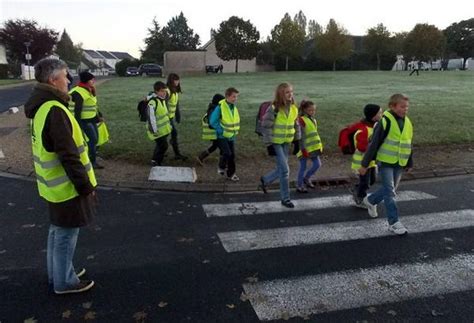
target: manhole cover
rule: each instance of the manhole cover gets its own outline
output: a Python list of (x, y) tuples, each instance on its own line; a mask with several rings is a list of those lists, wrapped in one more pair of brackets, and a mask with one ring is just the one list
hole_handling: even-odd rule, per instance
[(0, 136), (6, 136), (8, 135), (17, 129), (19, 128), (17, 127), (0, 127)]

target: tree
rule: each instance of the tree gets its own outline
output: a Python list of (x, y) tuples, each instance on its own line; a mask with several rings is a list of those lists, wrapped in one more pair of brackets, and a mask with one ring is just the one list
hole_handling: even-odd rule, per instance
[(166, 50), (166, 38), (160, 26), (155, 17), (154, 17), (151, 28), (148, 28), (148, 36), (144, 40), (146, 46), (144, 50), (141, 50), (141, 59), (145, 62), (151, 62), (156, 63), (163, 64), (163, 54)]
[(366, 49), (371, 56), (376, 56), (377, 60), (377, 70), (380, 70), (381, 55), (388, 54), (393, 46), (391, 46), (391, 40), (390, 33), (386, 27), (381, 23), (374, 27), (368, 29), (367, 34), (364, 41), (364, 45)]
[(307, 35), (306, 39), (309, 40), (313, 40), (317, 37), (323, 33), (323, 29), (321, 25), (314, 20), (309, 20), (307, 29)]
[(459, 56), (463, 58), (463, 69), (467, 68), (465, 65), (468, 57), (474, 57), (474, 18), (469, 19), (461, 21), (458, 23), (454, 23), (444, 30), (444, 34), (447, 40), (447, 49), (455, 53)]
[(408, 33), (404, 43), (404, 52), (407, 58), (418, 60), (427, 60), (431, 61), (440, 57), (444, 51), (446, 40), (443, 34), (436, 26), (427, 24), (418, 24)]
[(195, 50), (200, 43), (199, 35), (195, 34), (193, 30), (188, 26), (187, 21), (182, 11), (179, 16), (173, 17), (168, 23), (166, 27), (164, 27), (162, 31), (166, 40), (166, 50), (184, 51), (191, 50)]
[(241, 18), (233, 16), (226, 21), (221, 22), (220, 26), (214, 37), (216, 46), (217, 56), (226, 61), (232, 60), (236, 60), (235, 71), (237, 74), (238, 70), (238, 63), (239, 59), (252, 59), (256, 57), (258, 48), (258, 42), (260, 35), (255, 26), (248, 20), (246, 21)]
[(8, 61), (13, 65), (17, 66), (23, 62), (27, 62), (25, 57), (26, 51), (25, 43), (29, 41), (29, 52), (32, 58), (30, 61), (31, 64), (35, 64), (39, 60), (47, 56), (52, 54), (54, 45), (57, 43), (58, 32), (51, 29), (40, 27), (36, 21), (24, 19), (18, 19), (14, 20), (8, 20), (4, 22), (3, 26), (0, 30), (0, 42), (3, 43), (7, 51)]
[(304, 32), (306, 38), (307, 20), (307, 19), (301, 9), (294, 17), (293, 20)]
[(82, 49), (80, 44), (75, 46), (72, 41), (70, 37), (67, 33), (65, 29), (64, 30), (59, 41), (56, 45), (55, 53), (71, 67), (77, 67), (80, 63), (82, 56)]
[(139, 66), (141, 62), (140, 61), (136, 59), (125, 58), (119, 62), (115, 64), (115, 70), (117, 75), (121, 76), (125, 76), (127, 67), (137, 67)]
[(334, 72), (336, 69), (336, 60), (344, 59), (350, 56), (352, 49), (352, 43), (349, 37), (347, 31), (343, 27), (338, 25), (334, 19), (330, 19), (330, 20), (326, 28), (325, 32), (316, 38), (316, 46), (319, 56), (324, 60), (328, 62), (332, 62), (333, 70)]
[(276, 55), (280, 56), (285, 58), (285, 70), (288, 71), (288, 62), (289, 58), (295, 58), (301, 56), (304, 45), (305, 37), (305, 31), (301, 28), (299, 24), (294, 22), (291, 18), (287, 12), (281, 20), (279, 24), (272, 29), (271, 34), (272, 47)]

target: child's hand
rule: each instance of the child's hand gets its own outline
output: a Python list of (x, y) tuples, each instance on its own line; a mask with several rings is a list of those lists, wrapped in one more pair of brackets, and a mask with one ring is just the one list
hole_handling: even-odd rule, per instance
[(305, 158), (309, 158), (310, 156), (309, 152), (305, 149), (302, 149), (302, 156)]

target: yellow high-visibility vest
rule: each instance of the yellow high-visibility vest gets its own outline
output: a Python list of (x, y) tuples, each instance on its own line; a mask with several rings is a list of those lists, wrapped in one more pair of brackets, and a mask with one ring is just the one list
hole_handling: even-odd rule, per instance
[(175, 117), (176, 113), (176, 111), (179, 99), (179, 94), (177, 93), (170, 93), (172, 92), (168, 89), (165, 91), (167, 91), (169, 98), (167, 102), (168, 113), (169, 119), (173, 119)]
[[(148, 103), (155, 107), (154, 108), (156, 121), (157, 130), (156, 133), (151, 132), (147, 124), (147, 135), (150, 140), (154, 140), (169, 134), (172, 129), (170, 124), (170, 120), (168, 115), (168, 111), (165, 103), (158, 99), (154, 98)], [(149, 116), (152, 117), (154, 116)]]
[[(96, 117), (98, 113), (97, 101), (97, 97), (92, 95), (88, 90), (80, 86), (76, 86), (69, 91), (70, 96), (75, 92), (79, 93), (83, 100), (83, 105), (81, 113), (81, 119), (90, 119)], [(75, 103), (72, 99), (69, 103), (69, 109), (72, 113), (75, 107)]]
[[(306, 116), (301, 116), (305, 124), (304, 130), (305, 132), (305, 140), (304, 145), (306, 150), (310, 153), (319, 150), (323, 151), (323, 145), (317, 129), (317, 122), (315, 119), (314, 121)], [(301, 148), (296, 157), (301, 158), (302, 154)]]
[(50, 202), (57, 203), (69, 200), (79, 195), (61, 163), (57, 154), (53, 152), (48, 152), (43, 144), (42, 138), (42, 134), (47, 116), (53, 106), (61, 108), (67, 115), (72, 127), (72, 136), (80, 157), (80, 161), (87, 171), (90, 182), (95, 187), (97, 183), (93, 169), (88, 156), (87, 145), (84, 139), (81, 128), (75, 118), (63, 104), (55, 100), (51, 100), (42, 104), (36, 113), (31, 123), (31, 128), (32, 146), (34, 165), (39, 195)]
[[(357, 171), (361, 168), (361, 164), (364, 156), (364, 153), (357, 149), (357, 135), (363, 131), (358, 129), (354, 135), (354, 147), (356, 148), (352, 158), (351, 169)], [(368, 126), (366, 126), (368, 135), (368, 140), (369, 142), (373, 134), (373, 128)], [(375, 160), (374, 160), (369, 163), (368, 169), (376, 166), (376, 164)]]
[(295, 104), (291, 104), (287, 115), (283, 110), (284, 109), (279, 109), (274, 123), (273, 130), (273, 134), (272, 143), (279, 144), (290, 143), (294, 140), (295, 130), (295, 123), (298, 116), (298, 109)]
[(221, 135), (225, 138), (231, 138), (237, 135), (240, 129), (240, 118), (238, 110), (234, 104), (233, 115), (230, 108), (225, 99), (218, 102), (221, 109), (221, 117), (220, 124), (223, 129), (223, 134)]
[(208, 141), (217, 139), (217, 134), (215, 129), (211, 129), (207, 120), (208, 116), (206, 115), (208, 114), (204, 115), (201, 121), (202, 123), (202, 139)]
[(381, 119), (383, 129), (386, 129), (387, 125), (386, 117), (390, 122), (390, 128), (387, 136), (379, 149), (376, 157), (377, 161), (393, 164), (398, 164), (401, 166), (406, 166), (412, 150), (413, 125), (407, 115), (404, 120), (404, 124), (403, 131), (401, 131), (395, 118), (389, 111), (384, 111), (384, 118)]

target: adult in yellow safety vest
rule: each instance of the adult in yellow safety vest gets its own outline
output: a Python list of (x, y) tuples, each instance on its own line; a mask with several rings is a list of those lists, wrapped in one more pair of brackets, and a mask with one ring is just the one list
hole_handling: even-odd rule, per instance
[(97, 104), (97, 100), (94, 75), (86, 71), (79, 74), (80, 80), (77, 86), (73, 87), (69, 92), (71, 96), (71, 100), (69, 108), (73, 113), (87, 137), (87, 141), (89, 150), (89, 157), (95, 169), (101, 169), (104, 167), (96, 162), (96, 149), (98, 141), (98, 129), (97, 124), (104, 121), (102, 116), (99, 112)]
[(259, 187), (265, 194), (267, 191), (265, 187), (277, 179), (280, 181), (280, 186), (281, 204), (286, 207), (290, 208), (294, 208), (294, 204), (291, 202), (289, 190), (289, 174), (288, 157), (291, 142), (295, 142), (295, 150), (297, 150), (298, 146), (296, 141), (300, 138), (300, 129), (297, 123), (298, 113), (298, 109), (294, 102), (292, 85), (288, 83), (282, 83), (276, 89), (272, 107), (267, 110), (263, 117), (262, 123), (263, 131), (263, 139), (268, 151), (269, 155), (276, 157), (276, 169), (261, 177)]
[(352, 157), (351, 168), (358, 175), (358, 180), (353, 189), (353, 196), (356, 207), (367, 208), (362, 202), (367, 195), (367, 190), (376, 182), (376, 173), (377, 169), (375, 160), (370, 161), (365, 175), (360, 175), (358, 172), (361, 167), (361, 163), (372, 137), (374, 125), (381, 119), (383, 111), (379, 105), (373, 104), (367, 104), (364, 108), (364, 117), (361, 121), (362, 128), (356, 131), (354, 135), (354, 143), (355, 151)]
[[(300, 149), (296, 156), (299, 158), (299, 169), (297, 179), (297, 193), (306, 193), (308, 192), (306, 187), (315, 188), (314, 184), (312, 182), (311, 178), (321, 166), (320, 156), (323, 149), (323, 145), (318, 130), (318, 124), (315, 118), (316, 106), (312, 101), (302, 101), (300, 104), (300, 116), (297, 120), (301, 130), (301, 137), (299, 141), (299, 147)], [(307, 160), (312, 160), (312, 167), (306, 172)]]
[(95, 213), (96, 196), (95, 189), (97, 184), (93, 169), (87, 151), (88, 149), (79, 124), (67, 107), (69, 99), (68, 91), (67, 66), (63, 61), (53, 58), (46, 58), (37, 62), (35, 66), (35, 77), (38, 82), (25, 106), (25, 116), (31, 120), (31, 132), (33, 159), (39, 195), (46, 200), (49, 206), (50, 223), (47, 247), (47, 261), (49, 288), (56, 294), (78, 293), (88, 290), (94, 286), (94, 282), (90, 280), (82, 280), (78, 278), (86, 271), (83, 269), (76, 272), (72, 263), (80, 227), (90, 224)]
[[(202, 131), (202, 139), (207, 141), (211, 141), (210, 146), (199, 154), (196, 159), (201, 166), (204, 165), (204, 160), (218, 148), (217, 138), (217, 134), (216, 130), (210, 127), (209, 120), (210, 116), (221, 100), (225, 99), (224, 95), (219, 94), (215, 94), (212, 99), (208, 106), (207, 112), (203, 117), (201, 121)], [(222, 151), (221, 153), (221, 159), (222, 157)]]
[(384, 200), (389, 227), (388, 230), (397, 235), (405, 235), (408, 231), (399, 220), (399, 215), (395, 200), (395, 192), (400, 181), (403, 169), (411, 170), (412, 166), (412, 149), (413, 127), (411, 121), (407, 116), (409, 104), (409, 100), (407, 96), (403, 94), (395, 94), (390, 97), (389, 104), (389, 111), (384, 112), (382, 119), (375, 126), (371, 141), (361, 163), (361, 167), (359, 171), (360, 175), (365, 175), (370, 162), (375, 159), (379, 162), (380, 166), (379, 173), (381, 177), (382, 187), (372, 194), (365, 197), (362, 201), (368, 209), (369, 216), (373, 217), (377, 217), (377, 204)]
[(217, 136), (217, 143), (223, 157), (219, 159), (218, 174), (222, 175), (226, 175), (228, 179), (235, 182), (240, 180), (236, 174), (235, 153), (235, 143), (236, 137), (240, 129), (240, 117), (239, 112), (235, 104), (237, 100), (239, 91), (232, 87), (226, 90), (225, 95), (225, 99), (221, 100), (218, 105), (211, 114), (209, 122), (212, 128), (216, 130)]
[(159, 81), (154, 84), (154, 93), (148, 99), (147, 128), (147, 134), (149, 139), (155, 141), (155, 148), (152, 157), (152, 166), (161, 166), (166, 152), (168, 148), (168, 144), (167, 139), (172, 130), (170, 123), (169, 114), (166, 102), (167, 88), (165, 83)]
[(178, 142), (178, 134), (176, 124), (181, 122), (180, 104), (180, 100), (181, 88), (180, 79), (178, 75), (174, 73), (169, 73), (167, 80), (167, 102), (168, 114), (170, 122), (171, 128), (171, 134), (170, 143), (173, 149), (174, 154), (176, 160), (187, 160), (187, 156), (181, 155)]

